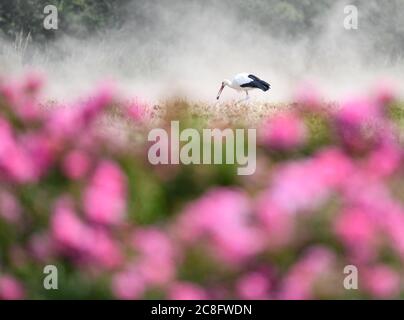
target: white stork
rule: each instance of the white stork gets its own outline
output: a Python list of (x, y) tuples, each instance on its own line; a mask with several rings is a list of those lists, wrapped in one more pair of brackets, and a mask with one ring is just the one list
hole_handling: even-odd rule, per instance
[(233, 77), (232, 81), (225, 79), (222, 83), (219, 91), (217, 96), (217, 100), (219, 100), (221, 94), (225, 86), (227, 86), (234, 89), (238, 91), (244, 91), (246, 94), (246, 99), (249, 99), (248, 91), (255, 89), (260, 89), (266, 91), (270, 89), (270, 84), (260, 79), (253, 74), (245, 73), (240, 73)]

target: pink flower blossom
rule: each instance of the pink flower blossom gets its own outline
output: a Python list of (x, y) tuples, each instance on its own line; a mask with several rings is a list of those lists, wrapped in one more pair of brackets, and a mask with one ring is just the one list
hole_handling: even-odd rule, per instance
[(299, 116), (293, 113), (280, 113), (268, 119), (267, 121), (261, 129), (261, 136), (262, 142), (266, 145), (271, 148), (280, 149), (293, 149), (298, 147), (302, 145), (306, 140), (307, 132), (305, 125), (302, 120)]
[(265, 194), (259, 201), (257, 205), (257, 211), (260, 218), (264, 224), (265, 229), (267, 233), (267, 237), (268, 247), (272, 249), (278, 249), (290, 244), (294, 237), (296, 225), (295, 221), (295, 217), (289, 213), (278, 209)]
[(261, 250), (263, 242), (263, 236), (258, 229), (249, 222), (252, 218), (248, 200), (242, 192), (230, 189), (221, 188), (212, 190), (198, 200), (190, 204), (180, 218), (179, 225), (179, 231), (182, 237), (192, 241), (197, 241), (207, 237), (211, 249), (218, 258), (229, 262), (233, 262), (243, 260)]
[(120, 249), (117, 243), (106, 231), (99, 229), (94, 229), (89, 232), (89, 245), (87, 249), (88, 253), (97, 265), (108, 269), (112, 269), (117, 267), (121, 265), (123, 261), (123, 257)]
[(355, 173), (350, 176), (350, 178), (343, 188), (342, 193), (345, 203), (351, 207), (361, 208), (375, 219), (392, 211), (396, 211), (399, 205), (392, 195), (390, 189), (380, 180), (372, 174), (366, 171), (361, 171), (358, 169)]
[(237, 283), (236, 288), (238, 295), (241, 299), (251, 299), (255, 300), (268, 299), (271, 287), (268, 277), (262, 273), (258, 272), (254, 272), (243, 276), (239, 279)]
[(127, 113), (130, 119), (134, 120), (137, 123), (142, 122), (149, 119), (149, 115), (147, 111), (147, 107), (145, 103), (144, 103), (139, 100), (137, 100), (132, 103), (131, 103), (127, 109)]
[(130, 299), (137, 299), (141, 297), (145, 290), (145, 285), (143, 280), (139, 274), (136, 270), (127, 270), (119, 273), (114, 276), (112, 280), (112, 290), (116, 298), (121, 299), (129, 300)]
[(391, 268), (385, 265), (378, 265), (365, 270), (363, 277), (364, 282), (364, 286), (366, 289), (373, 297), (381, 299), (390, 298), (397, 296), (399, 294), (401, 285), (401, 280), (399, 274)]
[(349, 180), (351, 175), (355, 169), (354, 164), (350, 158), (342, 151), (336, 148), (328, 148), (322, 150), (315, 155), (314, 160), (314, 171), (318, 171), (316, 175), (319, 181), (323, 183), (326, 188), (338, 188), (342, 186)]
[(63, 169), (66, 176), (74, 180), (81, 179), (86, 175), (90, 168), (91, 163), (88, 155), (84, 151), (78, 150), (73, 150), (64, 158), (63, 165)]
[(359, 208), (348, 208), (341, 213), (336, 219), (334, 228), (337, 235), (345, 245), (349, 251), (355, 255), (358, 258), (367, 260), (374, 256), (374, 251), (378, 238), (378, 227), (374, 218)]
[(29, 154), (26, 149), (24, 149), (22, 145), (18, 143), (9, 123), (0, 117), (0, 169), (4, 170), (8, 177), (20, 183), (31, 182), (35, 180), (36, 176), (36, 172)]
[(49, 136), (56, 140), (59, 140), (63, 142), (74, 137), (79, 132), (84, 128), (84, 122), (81, 116), (81, 105), (75, 105), (73, 106), (58, 106), (49, 116), (49, 118), (46, 124), (46, 131), (48, 132)]
[(86, 101), (81, 109), (81, 117), (85, 125), (89, 123), (98, 115), (109, 105), (113, 103), (115, 95), (115, 86), (111, 83), (105, 82), (99, 86), (96, 91), (91, 98)]
[(89, 219), (100, 224), (113, 225), (121, 223), (125, 219), (126, 203), (126, 179), (120, 168), (117, 165), (110, 161), (103, 161), (98, 165), (89, 185), (86, 189), (84, 195), (84, 209), (86, 214)]
[(365, 98), (357, 98), (353, 97), (355, 98), (348, 99), (342, 103), (341, 107), (338, 111), (336, 115), (338, 120), (345, 124), (362, 125), (365, 121), (370, 120), (374, 120), (379, 119), (382, 115), (382, 113), (379, 105), (375, 104), (374, 102), (369, 99)]
[(137, 266), (139, 274), (141, 274), (147, 283), (155, 285), (162, 285), (166, 284), (174, 279), (176, 271), (176, 252), (171, 241), (167, 235), (157, 229), (138, 229), (134, 234), (132, 244), (139, 255), (137, 259)]
[(52, 165), (57, 151), (57, 146), (55, 146), (54, 141), (46, 135), (41, 132), (36, 134), (27, 134), (21, 137), (20, 144), (24, 146), (32, 160), (31, 160), (35, 170), (35, 174), (38, 178), (46, 173)]
[(57, 243), (62, 246), (62, 248), (82, 251), (87, 250), (91, 239), (91, 233), (90, 228), (81, 221), (74, 210), (69, 200), (65, 199), (60, 199), (56, 205), (53, 214), (51, 222), (52, 234)]
[(388, 122), (386, 122), (382, 111), (379, 105), (368, 99), (360, 99), (357, 98), (348, 100), (342, 104), (340, 109), (337, 112), (335, 118), (337, 126), (337, 130), (340, 138), (343, 143), (349, 150), (362, 152), (366, 151), (384, 139), (391, 136), (391, 128)]
[(37, 120), (41, 118), (42, 112), (38, 104), (38, 95), (44, 81), (43, 76), (36, 72), (30, 72), (22, 79), (11, 79), (5, 83), (0, 83), (0, 95), (4, 96), (7, 102), (13, 105), (14, 112), (21, 120), (26, 121)]
[(193, 283), (187, 282), (177, 282), (169, 286), (168, 298), (171, 300), (204, 300), (208, 298), (208, 296), (204, 289), (197, 285)]
[(275, 172), (272, 180), (272, 184), (268, 191), (269, 200), (280, 210), (287, 213), (295, 213), (305, 211), (312, 211), (319, 207), (329, 198), (331, 190), (330, 186), (325, 183), (326, 182), (321, 171), (318, 171), (317, 163), (312, 159), (308, 159), (284, 164), (278, 168)]
[(401, 149), (397, 145), (393, 144), (383, 144), (383, 145), (371, 151), (367, 160), (365, 164), (365, 170), (367, 170), (369, 175), (371, 175), (382, 178), (387, 177), (395, 173), (400, 167), (403, 156)]
[(42, 233), (37, 233), (39, 234), (34, 234), (31, 238), (29, 242), (30, 251), (31, 251), (33, 257), (39, 261), (44, 262), (49, 261), (49, 260), (55, 252), (55, 249), (51, 239), (48, 234)]
[(0, 276), (0, 299), (7, 300), (19, 300), (24, 298), (25, 294), (24, 289), (22, 285), (18, 280), (13, 277), (9, 275), (4, 275)]
[(153, 257), (157, 255), (162, 258), (169, 259), (173, 258), (176, 253), (172, 242), (166, 233), (156, 228), (150, 228), (146, 229), (139, 229), (135, 230), (132, 238), (132, 242), (133, 248), (144, 256)]
[(0, 191), (0, 218), (4, 219), (10, 223), (14, 223), (15, 224), (19, 221), (20, 221), (22, 213), (21, 211), (21, 207), (16, 198), (16, 197), (9, 192), (5, 191)]
[(283, 300), (303, 300), (312, 299), (314, 296), (314, 290), (316, 282), (318, 281), (331, 270), (335, 260), (335, 255), (327, 249), (323, 247), (313, 247), (308, 250), (301, 260), (297, 261), (282, 281), (279, 293), (279, 298)]

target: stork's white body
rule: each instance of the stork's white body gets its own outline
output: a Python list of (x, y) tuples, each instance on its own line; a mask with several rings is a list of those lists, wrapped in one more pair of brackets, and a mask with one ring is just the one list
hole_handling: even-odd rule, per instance
[(242, 87), (240, 86), (251, 82), (251, 79), (247, 76), (249, 76), (249, 73), (240, 73), (236, 75), (235, 75), (231, 82), (232, 83), (228, 86), (238, 91), (243, 91), (247, 92), (257, 88)]
[(217, 96), (217, 100), (219, 99), (222, 92), (225, 86), (227, 86), (237, 91), (241, 91), (246, 93), (246, 99), (249, 99), (248, 92), (254, 89), (260, 89), (266, 91), (270, 89), (270, 85), (264, 81), (253, 75), (248, 73), (240, 73), (235, 75), (232, 80), (225, 79), (222, 83), (221, 87)]

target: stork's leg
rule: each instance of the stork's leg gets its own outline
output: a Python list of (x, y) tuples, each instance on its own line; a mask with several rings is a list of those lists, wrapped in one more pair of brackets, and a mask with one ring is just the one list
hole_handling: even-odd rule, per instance
[(249, 100), (249, 95), (247, 90), (245, 90), (246, 96), (244, 99), (239, 100), (236, 104), (244, 102)]

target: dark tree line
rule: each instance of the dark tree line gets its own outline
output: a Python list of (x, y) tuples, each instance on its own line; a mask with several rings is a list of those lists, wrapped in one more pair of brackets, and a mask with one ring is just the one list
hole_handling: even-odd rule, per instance
[(123, 21), (124, 7), (123, 6), (131, 0), (32, 0), (0, 0), (0, 32), (6, 37), (13, 39), (18, 34), (26, 35), (30, 34), (33, 39), (40, 42), (54, 38), (56, 33), (51, 30), (46, 30), (43, 26), (43, 21), (45, 17), (44, 10), (46, 5), (55, 5), (58, 10), (58, 30), (71, 35), (82, 37), (90, 33), (100, 31), (108, 27), (117, 27)]

